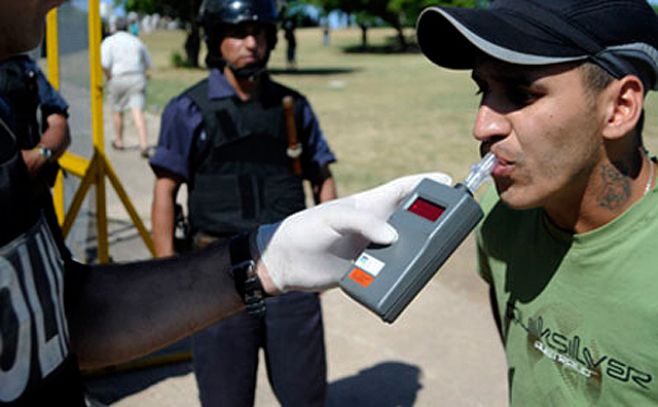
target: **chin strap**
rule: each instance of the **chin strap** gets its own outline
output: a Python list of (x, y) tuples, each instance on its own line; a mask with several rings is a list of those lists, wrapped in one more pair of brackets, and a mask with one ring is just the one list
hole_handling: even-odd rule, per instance
[(227, 65), (238, 79), (247, 79), (250, 81), (256, 81), (260, 76), (264, 74), (267, 70), (266, 66), (259, 64), (253, 64), (246, 66), (242, 68), (237, 68), (231, 64), (227, 64)]

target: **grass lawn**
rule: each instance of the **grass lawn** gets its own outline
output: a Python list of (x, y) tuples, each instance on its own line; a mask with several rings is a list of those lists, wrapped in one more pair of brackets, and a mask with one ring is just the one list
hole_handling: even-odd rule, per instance
[[(468, 72), (438, 69), (418, 53), (397, 54), (385, 53), (347, 53), (344, 49), (360, 44), (360, 31), (348, 29), (332, 31), (330, 47), (322, 46), (322, 33), (320, 29), (299, 29), (297, 33), (298, 44), (297, 57), (299, 72), (285, 73), (285, 43), (282, 39), (272, 55), (270, 63), (275, 79), (302, 92), (309, 98), (332, 148), (340, 160), (333, 167), (341, 196), (404, 174), (437, 170), (449, 173), (458, 181), (466, 175), (472, 163), (478, 160), (477, 144), (471, 137), (471, 127), (478, 101)], [(167, 100), (206, 75), (206, 70), (175, 69), (169, 63), (173, 52), (182, 52), (183, 32), (157, 32), (143, 38), (149, 48), (155, 63), (149, 88), (149, 104), (157, 110), (163, 108)], [(658, 103), (654, 95), (648, 101), (645, 140), (651, 152), (658, 153)], [(386, 44), (394, 32), (387, 29), (374, 29), (369, 31), (369, 44), (376, 47)]]

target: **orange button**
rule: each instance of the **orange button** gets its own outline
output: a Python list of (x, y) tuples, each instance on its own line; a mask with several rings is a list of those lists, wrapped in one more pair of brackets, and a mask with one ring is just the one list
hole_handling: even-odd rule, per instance
[(349, 275), (349, 279), (350, 278), (358, 284), (365, 288), (366, 288), (374, 281), (374, 277), (369, 274), (358, 268), (354, 268)]

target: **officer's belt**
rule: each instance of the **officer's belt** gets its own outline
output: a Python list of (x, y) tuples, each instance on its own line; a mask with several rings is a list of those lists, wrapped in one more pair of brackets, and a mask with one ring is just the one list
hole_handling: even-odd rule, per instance
[(225, 242), (229, 240), (231, 236), (221, 236), (221, 237), (209, 235), (205, 233), (201, 232), (197, 232), (193, 238), (193, 242), (194, 248), (198, 249), (202, 249), (211, 244), (217, 242)]

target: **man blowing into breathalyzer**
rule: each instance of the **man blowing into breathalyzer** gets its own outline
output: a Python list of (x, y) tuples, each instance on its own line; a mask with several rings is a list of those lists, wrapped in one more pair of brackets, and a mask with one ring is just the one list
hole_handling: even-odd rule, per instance
[(419, 18), (417, 28), (418, 42), (424, 54), (437, 65), (452, 69), (469, 69), (481, 97), (473, 132), (483, 153), (492, 152), (498, 161), (493, 170), (496, 191), (483, 198), (488, 214), (480, 226), (478, 236), (479, 273), (491, 286), (491, 300), (507, 355), (511, 404), (517, 406), (645, 406), (658, 404), (658, 324), (656, 319), (658, 208), (658, 193), (655, 189), (656, 161), (642, 143), (642, 119), (646, 92), (657, 89), (658, 65), (658, 17), (645, 0), (605, 1), (583, 0), (496, 0), (489, 9), (428, 8)]

